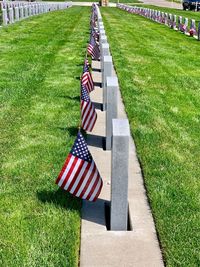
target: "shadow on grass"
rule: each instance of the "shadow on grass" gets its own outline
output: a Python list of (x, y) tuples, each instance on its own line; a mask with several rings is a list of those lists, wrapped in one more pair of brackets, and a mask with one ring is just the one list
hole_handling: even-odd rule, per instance
[[(87, 133), (87, 134), (83, 131), (81, 131), (82, 135), (84, 136), (87, 141), (87, 144), (90, 146), (97, 147), (105, 149), (105, 137), (103, 136), (96, 135)], [(68, 132), (70, 136), (72, 136), (76, 137), (78, 133), (79, 130), (78, 127), (58, 127), (56, 128), (62, 131), (67, 132)]]
[[(65, 208), (63, 209), (74, 211), (74, 210), (80, 212), (81, 210), (81, 200), (75, 197), (66, 191), (59, 188), (57, 191), (49, 191), (45, 190), (37, 192), (37, 196), (40, 201), (45, 204), (47, 203), (52, 204), (56, 207), (61, 208)], [(106, 214), (105, 205), (109, 205), (110, 202), (103, 199), (97, 199), (97, 201), (96, 202), (92, 202), (84, 200), (83, 202), (82, 213), (82, 219), (102, 225), (106, 226), (107, 222), (107, 217), (108, 215)]]
[(48, 190), (39, 191), (37, 192), (37, 196), (40, 201), (44, 203), (48, 203), (53, 204), (57, 207), (66, 208), (64, 209), (71, 210), (76, 210), (80, 211), (80, 207), (81, 201), (77, 198), (73, 196), (69, 193), (59, 188), (57, 191), (46, 191)]
[(78, 132), (78, 127), (58, 127), (56, 128), (62, 131), (67, 132), (68, 132), (70, 136), (75, 136), (73, 137), (77, 136)]
[(73, 96), (69, 96), (65, 95), (67, 96), (62, 95), (58, 97), (63, 98), (76, 101), (79, 102), (80, 102), (80, 96), (75, 96), (71, 97)]

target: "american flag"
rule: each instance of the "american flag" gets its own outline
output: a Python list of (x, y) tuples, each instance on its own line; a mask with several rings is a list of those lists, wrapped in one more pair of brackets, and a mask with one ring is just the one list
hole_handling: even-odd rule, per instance
[(182, 26), (182, 30), (183, 32), (187, 32), (187, 28), (186, 24), (183, 24)]
[(69, 154), (59, 175), (56, 181), (56, 184), (63, 189), (66, 190), (75, 196), (84, 199), (91, 201), (95, 201), (98, 197), (101, 191), (103, 183), (95, 163), (88, 149), (86, 142), (83, 137), (81, 133), (79, 132), (76, 139), (74, 144)]
[(93, 36), (95, 40), (99, 41), (99, 32), (92, 27), (91, 32), (92, 37)]
[(89, 95), (85, 87), (83, 85), (81, 88), (81, 110), (82, 128), (86, 131), (92, 131), (94, 126), (96, 122), (97, 117), (97, 113), (96, 112), (93, 104), (90, 99)]
[(85, 58), (84, 63), (83, 69), (83, 73), (88, 72), (89, 72), (90, 66), (89, 62), (87, 58)]
[(88, 45), (87, 52), (96, 60), (98, 60), (100, 57), (100, 52), (99, 47), (95, 40), (93, 36), (91, 34), (90, 43)]
[(94, 83), (90, 72), (88, 71), (87, 71), (83, 73), (81, 79), (81, 86), (84, 86), (87, 90), (89, 94), (93, 89), (94, 91)]
[(93, 27), (97, 27), (97, 15), (93, 12), (90, 19), (90, 26)]
[(91, 16), (90, 21), (91, 26), (96, 26), (97, 20), (97, 11), (95, 6), (92, 7), (92, 12)]

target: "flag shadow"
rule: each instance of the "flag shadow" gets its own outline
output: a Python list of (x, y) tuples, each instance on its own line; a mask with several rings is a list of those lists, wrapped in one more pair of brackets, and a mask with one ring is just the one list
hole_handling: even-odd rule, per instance
[(49, 191), (45, 190), (41, 191), (37, 191), (37, 198), (43, 203), (47, 203), (52, 204), (57, 207), (59, 208), (61, 207), (66, 209), (67, 210), (79, 210), (80, 208), (80, 199), (76, 198), (66, 191), (63, 190), (59, 188), (57, 191)]
[(108, 216), (106, 207), (109, 206), (110, 206), (110, 201), (98, 198), (95, 202), (91, 202), (89, 201), (83, 200), (82, 211), (82, 219), (85, 220), (98, 224), (103, 225), (107, 228), (108, 228), (107, 225), (109, 224), (108, 220), (109, 214)]
[(63, 98), (76, 101), (80, 102), (80, 96), (72, 96), (74, 97), (70, 96), (66, 95), (67, 96), (63, 95), (58, 96), (61, 98)]
[[(79, 212), (80, 210), (81, 203), (81, 199), (75, 197), (68, 192), (59, 188), (57, 191), (49, 191), (45, 190), (37, 192), (37, 197), (39, 201), (45, 204), (47, 203), (53, 205), (58, 208), (62, 208), (66, 210), (77, 211)], [(110, 206), (110, 202), (106, 200), (101, 199), (97, 199), (96, 202), (92, 202), (85, 200), (83, 200), (82, 204), (82, 216), (81, 214), (82, 219), (105, 226), (106, 228), (107, 226), (107, 216), (105, 207)]]
[(102, 87), (102, 83), (100, 82), (94, 82), (94, 86), (102, 88), (100, 87)]
[(62, 131), (67, 132), (68, 132), (70, 136), (72, 136), (76, 137), (76, 136), (78, 132), (78, 127), (58, 127), (56, 128)]
[(97, 135), (92, 135), (87, 133), (87, 143), (89, 146), (98, 147), (104, 149), (105, 141), (105, 137)]
[(101, 69), (96, 68), (92, 68), (93, 73), (94, 72), (99, 72), (97, 73), (101, 72)]
[(96, 102), (92, 102), (96, 110), (97, 109), (103, 111), (103, 104), (101, 103)]

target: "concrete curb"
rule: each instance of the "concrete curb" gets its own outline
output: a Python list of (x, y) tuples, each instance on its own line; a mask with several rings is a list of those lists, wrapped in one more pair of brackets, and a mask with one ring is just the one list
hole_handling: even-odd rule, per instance
[[(83, 201), (82, 212), (81, 248), (80, 251), (80, 267), (117, 267), (122, 266), (127, 267), (131, 266), (138, 267), (163, 267), (164, 265), (153, 219), (146, 195), (143, 179), (139, 163), (137, 158), (136, 151), (133, 139), (131, 137), (129, 160), (129, 186), (128, 191), (129, 211), (129, 215), (132, 228), (132, 231), (107, 231), (105, 213), (105, 204), (109, 204), (110, 198), (111, 157), (111, 152), (103, 150), (102, 145), (105, 135), (105, 112), (97, 109), (98, 119), (92, 134), (88, 134), (87, 142), (92, 155), (97, 165), (104, 182), (102, 191), (98, 200), (94, 203)], [(96, 87), (91, 94), (91, 98), (97, 108), (102, 106), (102, 88)], [(101, 82), (100, 62), (93, 62), (93, 78), (95, 82)], [(122, 100), (119, 93), (118, 104), (118, 118), (127, 118)]]

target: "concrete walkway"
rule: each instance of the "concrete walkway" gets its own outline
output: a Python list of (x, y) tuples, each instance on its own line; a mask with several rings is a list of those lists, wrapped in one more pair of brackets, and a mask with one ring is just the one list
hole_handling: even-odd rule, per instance
[(145, 4), (158, 6), (163, 7), (174, 8), (178, 9), (182, 9), (182, 5), (174, 2), (171, 2), (163, 0), (143, 0), (141, 1)]
[[(93, 3), (94, 3), (98, 4), (99, 2), (72, 2), (72, 5), (75, 6), (92, 6)], [(109, 7), (116, 7), (116, 3), (114, 3), (110, 2), (109, 5)]]
[[(98, 167), (100, 173), (103, 179), (104, 185), (99, 198), (95, 203), (84, 201), (82, 208), (81, 246), (80, 253), (80, 267), (162, 267), (164, 266), (160, 249), (152, 216), (146, 195), (143, 179), (139, 163), (136, 154), (135, 146), (132, 137), (130, 141), (129, 168), (129, 185), (128, 193), (130, 225), (133, 231), (108, 231), (106, 227), (105, 204), (109, 205), (110, 201), (111, 169), (111, 151), (103, 151), (103, 140), (105, 136), (105, 112), (101, 112), (102, 98), (102, 88), (97, 86), (91, 94), (91, 98), (97, 108), (98, 118), (94, 129), (92, 133), (88, 133), (88, 137), (87, 141), (92, 155)], [(93, 77), (95, 82), (101, 82), (100, 62), (93, 62)], [(118, 118), (127, 118), (120, 94), (118, 100)]]
[[(182, 5), (174, 2), (170, 2), (163, 0), (141, 0), (144, 2), (140, 4), (156, 5), (154, 6), (166, 7), (171, 8), (182, 9)], [(92, 2), (72, 2), (72, 5), (75, 6), (90, 6), (94, 3)], [(109, 7), (116, 7), (116, 3), (112, 3), (112, 1), (109, 2)], [(94, 2), (97, 3), (99, 2)], [(138, 2), (137, 5), (139, 4)]]

